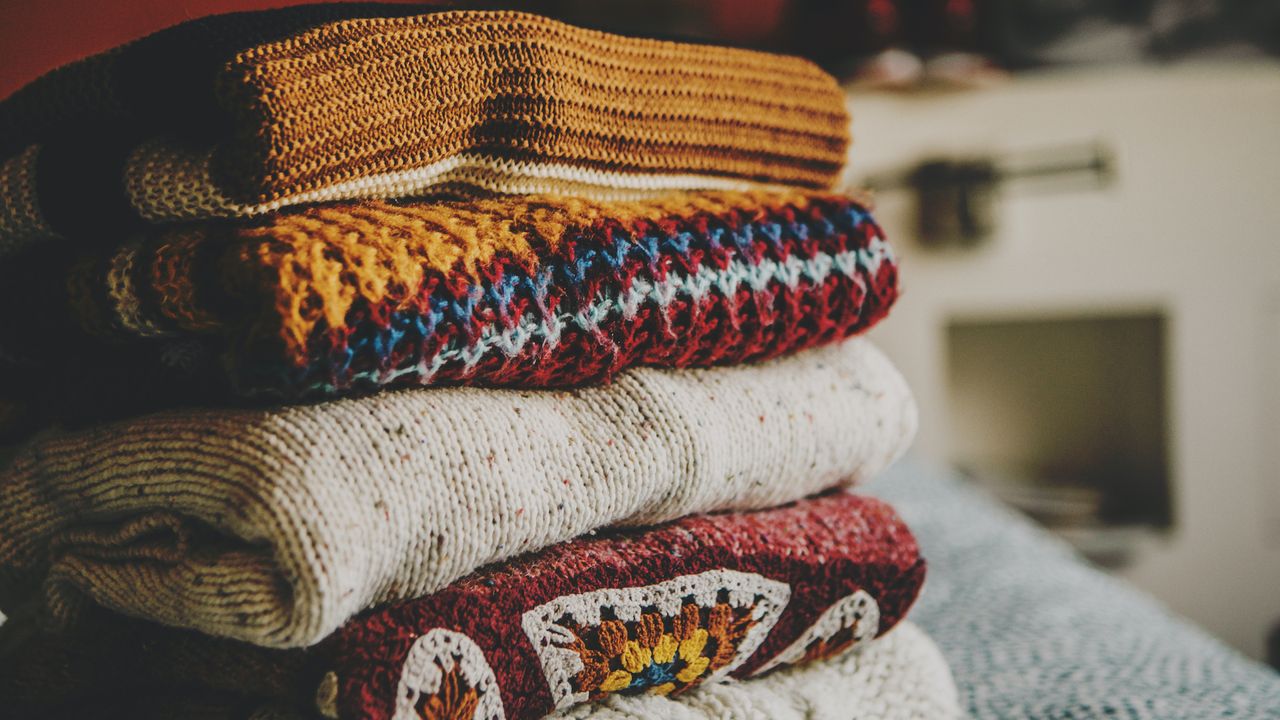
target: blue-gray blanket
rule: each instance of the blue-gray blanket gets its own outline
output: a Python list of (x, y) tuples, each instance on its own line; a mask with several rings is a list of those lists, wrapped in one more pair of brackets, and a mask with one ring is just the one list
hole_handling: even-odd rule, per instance
[(1241, 656), (1129, 586), (1084, 564), (1067, 546), (955, 476), (909, 458), (875, 481), (865, 491), (891, 501), (916, 533), (929, 566), (924, 593), (910, 617), (929, 632), (949, 661), (963, 705), (974, 718), (1046, 720), (1136, 718), (1156, 720), (1205, 720), (1211, 718), (1280, 719), (1280, 675)]

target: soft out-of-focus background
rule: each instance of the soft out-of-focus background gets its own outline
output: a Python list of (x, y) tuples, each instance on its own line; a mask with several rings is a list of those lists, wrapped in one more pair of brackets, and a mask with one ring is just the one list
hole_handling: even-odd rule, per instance
[[(917, 452), (954, 465), (1071, 541), (1090, 557), (1251, 655), (1262, 659), (1280, 621), (1280, 59), (1280, 0), (549, 0), (508, 4), (610, 29), (716, 40), (806, 54), (847, 81), (855, 120), (850, 183), (878, 189), (878, 216), (904, 257), (905, 294), (892, 318), (873, 335), (899, 364), (917, 392), (923, 416)], [(145, 0), (106, 2), (0, 0), (0, 97), (58, 64), (184, 20), (214, 12), (297, 4), (290, 0)]]

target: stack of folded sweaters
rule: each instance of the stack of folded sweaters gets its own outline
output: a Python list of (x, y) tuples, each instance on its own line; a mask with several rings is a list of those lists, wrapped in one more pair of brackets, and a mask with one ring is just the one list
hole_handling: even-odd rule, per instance
[(915, 405), (899, 373), (859, 334), (886, 315), (898, 292), (895, 258), (863, 204), (832, 189), (845, 161), (849, 122), (837, 83), (806, 61), (743, 50), (609, 35), (522, 13), (353, 4), (202, 18), (52, 72), (0, 104), (0, 299), (0, 391), (29, 427), (0, 474), (0, 696), (17, 716), (426, 718), (651, 717), (941, 718), (955, 713), (955, 691), (936, 647), (904, 617), (923, 584), (925, 564), (909, 531), (887, 504), (842, 490), (882, 470), (904, 450), (915, 430)]

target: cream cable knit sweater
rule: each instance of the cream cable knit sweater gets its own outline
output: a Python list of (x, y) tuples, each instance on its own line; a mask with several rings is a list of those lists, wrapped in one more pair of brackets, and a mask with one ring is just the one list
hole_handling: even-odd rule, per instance
[(375, 604), (428, 594), (480, 567), (614, 524), (651, 524), (695, 512), (772, 507), (839, 484), (864, 480), (884, 468), (906, 448), (916, 428), (916, 409), (904, 381), (885, 356), (863, 339), (761, 364), (685, 371), (638, 369), (622, 373), (611, 385), (568, 391), (526, 391), (462, 388), (409, 390), (319, 404), (262, 410), (173, 411), (75, 432), (47, 434), (26, 444), (0, 476), (0, 578), (44, 578), (53, 615), (67, 618), (85, 597), (128, 614), (275, 647), (305, 646), (321, 640), (354, 614)]

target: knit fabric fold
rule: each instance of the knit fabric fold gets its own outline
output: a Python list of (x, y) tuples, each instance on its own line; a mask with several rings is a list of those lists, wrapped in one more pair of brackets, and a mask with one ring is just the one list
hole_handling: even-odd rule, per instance
[(107, 226), (267, 214), (291, 205), (349, 199), (402, 197), (452, 190), (636, 195), (671, 189), (743, 189), (758, 184), (830, 188), (844, 164), (849, 119), (837, 81), (806, 60), (732, 48), (628, 37), (574, 27), (527, 13), (503, 11), (442, 11), (405, 17), (404, 8), (357, 5), (347, 11), (300, 9), (209, 18), (175, 28), (51, 73), (0, 104), (0, 134), (10, 157), (0, 165), (0, 246), (13, 247), (40, 235), (93, 236)]
[(845, 196), (786, 191), (739, 193), (678, 193), (638, 202), (605, 202), (548, 195), (445, 202), (415, 201), (325, 206), (271, 216), (260, 223), (212, 224), (165, 232), (102, 254), (33, 253), (0, 269), (0, 296), (8, 310), (0, 319), (0, 341), (10, 358), (24, 358), (28, 370), (10, 375), (29, 389), (32, 374), (53, 374), (88, 405), (109, 388), (126, 400), (146, 394), (125, 372), (106, 375), (127, 348), (144, 386), (168, 379), (193, 391), (230, 385), (241, 395), (283, 399), (327, 397), (392, 386), (462, 384), (532, 387), (577, 385), (607, 379), (628, 365), (703, 366), (763, 359), (845, 338), (869, 328), (888, 312), (897, 295), (897, 263), (881, 231), (861, 204)]
[(655, 523), (696, 512), (769, 507), (873, 475), (902, 453), (915, 431), (916, 409), (904, 381), (884, 356), (866, 341), (856, 340), (764, 363), (702, 370), (632, 369), (609, 385), (561, 392), (452, 388), (390, 392), (363, 398), (270, 409), (177, 411), (37, 437), (20, 448), (0, 477), (0, 574), (15, 578), (45, 577), (53, 614), (70, 617), (85, 597), (126, 613), (275, 647), (314, 644), (365, 607), (436, 591), (476, 568), (610, 525)]
[[(701, 685), (676, 697), (648, 694), (629, 696), (614, 694), (599, 702), (580, 705), (547, 716), (549, 720), (724, 720), (729, 717), (756, 720), (952, 720), (962, 717), (950, 669), (932, 638), (908, 619), (882, 637), (827, 661), (791, 667), (745, 682), (730, 682)], [(206, 720), (309, 720), (320, 716), (308, 711), (313, 699), (305, 698), (294, 704), (271, 700), (245, 701), (243, 683), (231, 691), (217, 692), (202, 688), (180, 687), (167, 691), (131, 692), (127, 684), (107, 686), (89, 698), (69, 693), (58, 694), (58, 704), (41, 704), (36, 711), (14, 708), (13, 720), (80, 720), (91, 707), (94, 715), (139, 720), (172, 720), (179, 717)], [(62, 688), (75, 687), (77, 676), (67, 677), (68, 666), (41, 666), (37, 668), (64, 682)], [(215, 671), (201, 677), (209, 678), (226, 669), (226, 664), (208, 666)], [(151, 662), (146, 669), (154, 677), (161, 665)]]
[[(142, 623), (110, 622), (78, 640), (33, 641), (25, 667), (9, 672), (7, 696), (93, 696), (129, 689), (148, 693), (158, 686), (187, 684), (286, 702), (304, 702), (324, 717), (387, 720), (394, 717), (534, 719), (584, 703), (638, 695), (677, 696), (704, 684), (757, 678), (788, 667), (826, 661), (865, 647), (895, 626), (915, 600), (924, 577), (924, 565), (910, 531), (884, 502), (839, 492), (769, 511), (690, 517), (657, 528), (575, 540), (476, 573), (435, 594), (366, 613), (308, 651), (275, 651)], [(73, 677), (70, 687), (46, 682), (49, 671)]]

